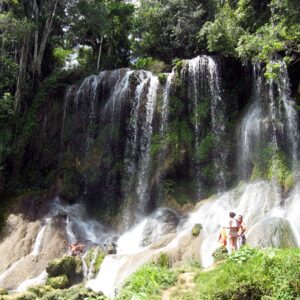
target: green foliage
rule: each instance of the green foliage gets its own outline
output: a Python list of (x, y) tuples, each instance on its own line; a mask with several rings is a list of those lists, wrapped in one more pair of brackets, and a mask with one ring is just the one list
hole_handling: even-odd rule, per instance
[(67, 276), (65, 275), (60, 275), (60, 276), (48, 278), (46, 283), (50, 286), (55, 289), (62, 289), (66, 288), (69, 284), (69, 281)]
[(182, 69), (184, 64), (184, 61), (180, 59), (177, 58), (173, 60), (172, 63), (174, 67), (177, 74), (180, 75)]
[(94, 272), (96, 275), (99, 271), (102, 263), (106, 255), (104, 252), (100, 252), (97, 256), (94, 267)]
[(18, 300), (37, 300), (37, 299), (36, 295), (30, 292), (25, 292), (19, 295), (17, 295), (15, 299)]
[(267, 79), (272, 79), (275, 74), (272, 69), (271, 62), (276, 53), (284, 54), (284, 58), (287, 63), (297, 59), (297, 49), (300, 39), (300, 26), (298, 21), (300, 17), (300, 6), (299, 1), (291, 0), (282, 1), (276, 0), (258, 2), (246, 0), (230, 1), (226, 0), (220, 4), (214, 21), (206, 22), (199, 32), (198, 37), (199, 41), (206, 40), (208, 50), (214, 52), (218, 52), (228, 56), (235, 56), (245, 60), (246, 59), (265, 62), (268, 66), (266, 74)]
[(234, 11), (227, 0), (225, 3), (221, 8), (215, 18), (214, 22), (207, 22), (201, 29), (198, 36), (200, 42), (206, 39), (207, 41), (207, 47), (209, 51), (213, 52), (217, 51), (227, 56), (236, 56), (236, 47), (238, 43), (239, 39), (243, 33), (243, 29), (238, 25), (238, 20), (236, 15)]
[(176, 274), (166, 267), (161, 267), (153, 263), (146, 264), (130, 277), (123, 287), (117, 299), (119, 300), (136, 299), (160, 299), (159, 292), (161, 289), (165, 289), (174, 284), (176, 280)]
[(280, 72), (281, 68), (281, 64), (279, 63), (273, 62), (269, 62), (266, 67), (265, 77), (269, 80), (278, 80), (278, 79)]
[(170, 179), (166, 179), (163, 184), (164, 196), (167, 199), (171, 199), (176, 201), (176, 204), (178, 204), (181, 206), (186, 205), (184, 204), (190, 203), (191, 199), (191, 197), (190, 193), (193, 189), (194, 188), (191, 183), (186, 181), (182, 180), (178, 182), (175, 181)]
[(289, 166), (287, 158), (283, 152), (278, 151), (274, 152), (274, 153), (269, 161), (268, 166), (268, 173), (267, 178), (270, 180), (274, 180), (282, 187), (284, 191), (289, 191), (294, 185), (295, 181), (293, 173), (291, 166)]
[(241, 264), (252, 258), (262, 254), (261, 253), (259, 250), (247, 246), (243, 246), (241, 249), (233, 253), (232, 254), (229, 258), (229, 260), (239, 264)]
[(213, 133), (209, 132), (206, 136), (201, 142), (197, 150), (197, 154), (199, 161), (205, 161), (209, 158), (214, 146), (214, 137)]
[(0, 100), (0, 122), (6, 122), (11, 121), (11, 120), (14, 115), (14, 97), (9, 93), (4, 93), (4, 94)]
[(16, 83), (16, 77), (19, 66), (8, 56), (2, 54), (0, 57), (0, 71), (1, 69), (0, 76), (0, 97), (2, 96), (3, 98), (3, 94), (13, 90), (14, 87)]
[(55, 49), (54, 47), (53, 54), (55, 59), (58, 65), (62, 67), (65, 66), (66, 62), (70, 60), (70, 55), (72, 54), (72, 50), (68, 49), (65, 49), (61, 47), (56, 47)]
[(171, 264), (169, 257), (167, 254), (162, 252), (159, 256), (156, 262), (156, 265), (163, 268), (170, 268)]
[(189, 293), (189, 299), (266, 299), (269, 297), (273, 299), (295, 299), (300, 296), (299, 290), (296, 283), (299, 278), (300, 254), (299, 249), (279, 250), (250, 250), (250, 247), (237, 251), (233, 259), (228, 259), (222, 264), (218, 266), (213, 270), (209, 272), (200, 272), (196, 281), (196, 288)]
[(73, 277), (79, 275), (81, 275), (82, 271), (82, 263), (79, 257), (67, 256), (62, 256), (64, 257), (60, 258), (54, 260), (50, 262), (49, 263), (46, 269), (47, 272), (50, 278), (55, 277), (62, 275), (65, 275)]
[(227, 247), (220, 247), (218, 248), (214, 251), (212, 255), (214, 259), (214, 262), (217, 262), (225, 260), (228, 258), (228, 252), (226, 248)]
[(164, 61), (170, 64), (173, 58), (178, 57), (187, 57), (193, 55), (200, 48), (196, 39), (196, 34), (202, 24), (208, 19), (212, 17), (213, 5), (211, 1), (204, 1), (201, 3), (195, 0), (169, 0), (164, 2), (156, 0), (142, 0), (138, 8), (134, 20), (133, 41), (133, 51), (135, 55), (145, 57), (150, 56)]
[(6, 289), (2, 288), (0, 288), (0, 296), (8, 295), (8, 291)]
[(203, 228), (201, 224), (195, 224), (192, 229), (192, 235), (195, 237), (199, 236), (201, 229)]
[(161, 76), (165, 74), (159, 74), (162, 72), (166, 69), (166, 66), (164, 62), (160, 60), (152, 58), (153, 57), (140, 57), (142, 58), (138, 58), (138, 59), (133, 66), (133, 68), (141, 70), (139, 69), (142, 69), (147, 70), (153, 72), (154, 74), (158, 74)]
[(32, 287), (31, 287), (27, 290), (35, 294), (36, 296), (41, 298), (41, 297), (47, 293), (51, 292), (52, 290), (53, 292), (53, 288), (51, 286), (45, 285), (40, 285)]
[(167, 74), (165, 73), (160, 73), (159, 75), (158, 73), (158, 78), (160, 83), (163, 84), (166, 82), (167, 78)]
[(273, 146), (260, 145), (258, 155), (256, 159), (256, 162), (253, 168), (251, 178), (253, 180), (260, 178), (264, 178), (275, 182), (286, 192), (290, 191), (294, 187), (295, 181), (295, 177), (292, 166), (292, 162), (288, 158), (282, 150), (275, 149)]
[(127, 66), (129, 61), (130, 48), (129, 39), (129, 33), (132, 23), (132, 15), (134, 11), (133, 5), (120, 1), (99, 1), (95, 0), (89, 1), (80, 0), (71, 5), (69, 15), (71, 27), (67, 34), (71, 43), (75, 35), (78, 43), (92, 48), (92, 52), (86, 48), (82, 48), (79, 62), (84, 64), (88, 61), (89, 64), (97, 64), (98, 57), (101, 57), (101, 64), (103, 68), (114, 68), (117, 66)]

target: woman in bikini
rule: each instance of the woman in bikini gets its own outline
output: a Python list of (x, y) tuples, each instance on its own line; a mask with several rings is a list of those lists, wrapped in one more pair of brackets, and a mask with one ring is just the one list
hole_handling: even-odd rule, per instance
[(240, 249), (241, 247), (241, 246), (245, 245), (246, 241), (245, 233), (246, 227), (244, 221), (243, 223), (243, 219), (242, 215), (240, 215), (237, 217), (238, 225), (238, 233), (237, 248)]
[(230, 253), (237, 250), (237, 246), (238, 230), (238, 223), (236, 219), (234, 218), (236, 214), (234, 212), (230, 212), (229, 215), (229, 227), (225, 227), (228, 229), (228, 234), (229, 248), (230, 246), (229, 251)]

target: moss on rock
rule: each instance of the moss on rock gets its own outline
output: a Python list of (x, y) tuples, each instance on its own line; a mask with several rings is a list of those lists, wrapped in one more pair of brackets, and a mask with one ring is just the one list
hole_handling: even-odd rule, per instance
[(195, 237), (199, 236), (201, 229), (203, 228), (201, 224), (195, 224), (192, 229), (192, 235)]
[(6, 289), (0, 287), (0, 296), (4, 295), (8, 295), (8, 293)]
[(79, 257), (65, 256), (62, 257), (54, 260), (49, 263), (46, 269), (46, 270), (49, 275), (49, 277), (56, 277), (62, 275), (73, 276), (77, 276), (82, 274), (82, 263)]
[(68, 287), (69, 283), (68, 277), (65, 275), (60, 275), (60, 276), (48, 278), (47, 280), (47, 284), (55, 289), (63, 289), (67, 287)]
[(38, 297), (41, 297), (50, 292), (53, 291), (53, 287), (49, 285), (37, 285), (39, 286), (35, 286), (28, 289), (28, 291), (32, 292), (33, 293)]

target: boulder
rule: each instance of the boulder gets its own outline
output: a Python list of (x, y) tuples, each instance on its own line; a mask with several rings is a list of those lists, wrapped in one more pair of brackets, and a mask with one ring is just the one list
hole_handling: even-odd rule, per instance
[(38, 297), (40, 298), (46, 294), (54, 290), (53, 289), (50, 285), (36, 285), (38, 286), (31, 287), (27, 290), (33, 293)]
[(149, 216), (143, 232), (143, 238), (140, 246), (147, 246), (154, 242), (158, 240), (164, 235), (175, 232), (178, 225), (180, 221), (180, 218), (175, 211), (167, 208), (160, 208), (153, 213)]
[(153, 242), (150, 247), (150, 249), (157, 249), (162, 248), (166, 246), (176, 237), (176, 233), (171, 233), (166, 235), (165, 235), (161, 237), (162, 238), (157, 241)]
[(115, 242), (112, 242), (108, 244), (106, 249), (106, 253), (109, 254), (117, 254), (117, 246)]
[(200, 224), (195, 224), (192, 229), (192, 235), (195, 237), (199, 236), (201, 229), (202, 229), (202, 225)]
[(68, 287), (69, 283), (68, 277), (65, 275), (60, 275), (60, 276), (48, 278), (47, 281), (47, 285), (48, 285), (55, 289), (63, 289), (67, 287)]
[(56, 259), (50, 262), (47, 267), (46, 270), (50, 278), (52, 277), (56, 277), (62, 275), (66, 275), (71, 284), (78, 282), (82, 279), (83, 273), (82, 260), (78, 257), (68, 256), (64, 255), (62, 258)]
[(3, 300), (37, 300), (39, 299), (34, 293), (30, 292), (21, 292), (23, 293), (19, 293), (11, 295), (1, 296), (0, 299)]
[(270, 217), (259, 222), (252, 227), (247, 235), (247, 239), (246, 243), (254, 247), (269, 247), (282, 248), (297, 247), (297, 242), (290, 225), (289, 221), (285, 219), (277, 217)]
[(8, 295), (8, 293), (6, 289), (0, 287), (0, 296), (7, 295)]

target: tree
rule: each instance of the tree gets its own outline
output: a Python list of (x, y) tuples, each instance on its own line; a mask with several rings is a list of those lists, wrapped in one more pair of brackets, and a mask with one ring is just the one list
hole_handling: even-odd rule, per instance
[(176, 57), (188, 57), (195, 56), (202, 48), (197, 41), (196, 35), (200, 27), (208, 20), (212, 19), (214, 8), (214, 1), (184, 0), (141, 0), (141, 4), (137, 12), (134, 24), (134, 30), (133, 39), (134, 37), (133, 51), (136, 56), (151, 57), (157, 58), (169, 63)]
[(81, 46), (84, 45), (91, 47), (93, 51), (93, 55), (98, 69), (100, 68), (101, 57), (103, 52), (108, 60), (115, 56), (113, 61), (122, 64), (128, 64), (129, 50), (130, 48), (128, 38), (131, 27), (131, 20), (134, 10), (133, 6), (122, 1), (110, 1), (92, 0), (88, 1), (80, 0), (70, 8), (70, 27), (68, 32), (71, 43)]

